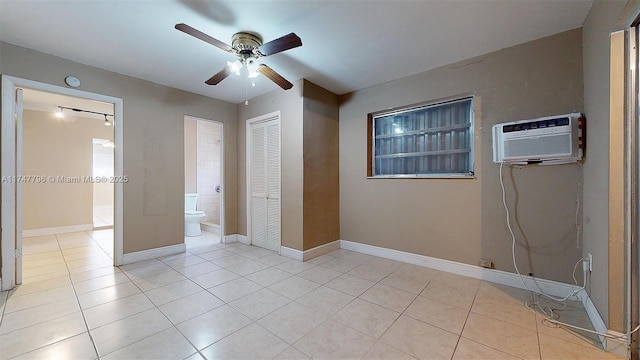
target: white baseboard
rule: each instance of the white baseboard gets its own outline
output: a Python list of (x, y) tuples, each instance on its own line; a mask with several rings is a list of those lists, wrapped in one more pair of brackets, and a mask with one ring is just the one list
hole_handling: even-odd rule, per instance
[[(604, 345), (604, 349), (608, 352), (618, 355), (625, 358), (629, 358), (629, 352), (630, 348), (626, 340), (621, 340), (609, 338), (605, 338)], [(609, 330), (606, 333), (613, 336), (623, 336), (624, 334), (615, 331)]]
[(246, 245), (250, 245), (248, 238), (246, 235), (236, 234), (236, 241)]
[(129, 253), (123, 254), (123, 261), (122, 265), (153, 259), (176, 254), (183, 253), (186, 251), (186, 246), (183, 242), (182, 244), (178, 244), (151, 249)]
[(238, 242), (243, 244), (250, 245), (248, 239), (246, 235), (236, 234), (232, 234), (230, 235), (225, 235), (223, 238), (223, 243), (226, 244)]
[(341, 240), (335, 240), (335, 241), (325, 244), (303, 251), (282, 246), (281, 247), (280, 255), (299, 261), (307, 261), (319, 256), (323, 255), (336, 250), (340, 249)]
[[(416, 254), (385, 248), (344, 240), (340, 240), (340, 248), (389, 259), (461, 275), (509, 286), (528, 290), (535, 289), (539, 286), (542, 290), (551, 295), (563, 297), (580, 288), (576, 286), (550, 280), (526, 277), (521, 277), (516, 274), (504, 271), (484, 268), (479, 266), (472, 265)], [(578, 296), (574, 296), (575, 300), (578, 300)]]
[(237, 234), (232, 234), (230, 235), (225, 235), (222, 242), (225, 244), (234, 243), (237, 241)]
[(51, 235), (67, 233), (76, 232), (89, 231), (93, 230), (93, 224), (80, 224), (82, 225), (77, 225), (57, 227), (43, 228), (38, 229), (22, 230), (22, 237), (25, 238), (30, 237)]
[[(584, 307), (591, 322), (593, 326), (594, 330), (600, 333), (607, 333), (608, 329), (605, 323), (594, 304), (585, 290), (579, 294), (580, 300)], [(605, 336), (598, 336), (599, 340), (605, 350), (607, 347), (607, 342)]]
[(303, 251), (303, 261), (307, 261), (320, 256), (336, 250), (340, 249), (340, 240), (335, 240), (335, 241), (325, 244)]
[(283, 246), (281, 246), (280, 249), (280, 255), (294, 260), (302, 262), (304, 259), (303, 255), (303, 251)]

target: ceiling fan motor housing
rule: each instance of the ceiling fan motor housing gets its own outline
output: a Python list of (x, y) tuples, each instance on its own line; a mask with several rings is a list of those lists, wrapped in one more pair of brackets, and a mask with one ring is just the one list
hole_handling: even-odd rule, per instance
[(258, 58), (264, 55), (259, 52), (258, 47), (262, 45), (262, 39), (257, 35), (245, 32), (240, 32), (232, 35), (232, 47), (235, 51), (239, 57), (241, 57), (243, 63), (247, 62), (248, 59), (253, 58)]

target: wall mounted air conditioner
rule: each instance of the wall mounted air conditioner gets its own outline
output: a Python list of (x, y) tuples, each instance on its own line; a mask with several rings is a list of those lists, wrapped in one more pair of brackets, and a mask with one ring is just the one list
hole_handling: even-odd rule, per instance
[(579, 113), (568, 114), (497, 124), (492, 127), (493, 139), (493, 161), (497, 163), (518, 164), (542, 164), (546, 165), (571, 163), (582, 160), (585, 146), (584, 137), (586, 123), (583, 115)]

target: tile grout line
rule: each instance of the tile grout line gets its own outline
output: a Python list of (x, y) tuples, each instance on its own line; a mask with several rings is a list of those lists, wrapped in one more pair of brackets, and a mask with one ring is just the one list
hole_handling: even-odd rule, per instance
[[(57, 235), (56, 236), (56, 240), (60, 249), (64, 261), (67, 268), (67, 272), (69, 272), (69, 277), (72, 288), (75, 296), (76, 302), (80, 311), (86, 330), (87, 335), (88, 335), (93, 347), (96, 357), (99, 359), (100, 356), (97, 350), (96, 344), (90, 331), (87, 322), (84, 312), (79, 301), (78, 297), (73, 280), (71, 278), (71, 273), (69, 270), (65, 256), (63, 252)], [(62, 341), (67, 339), (63, 339)]]

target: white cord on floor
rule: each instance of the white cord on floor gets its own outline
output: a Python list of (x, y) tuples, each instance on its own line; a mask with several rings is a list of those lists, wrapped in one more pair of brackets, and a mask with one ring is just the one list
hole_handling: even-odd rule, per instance
[[(584, 272), (584, 276), (583, 286), (573, 291), (568, 295), (563, 298), (561, 298), (545, 293), (540, 287), (534, 277), (533, 280), (539, 290), (530, 289), (526, 284), (522, 275), (517, 266), (515, 250), (516, 240), (510, 221), (510, 215), (506, 200), (506, 194), (502, 172), (504, 163), (500, 162), (500, 182), (502, 193), (502, 200), (506, 215), (506, 221), (508, 229), (512, 239), (512, 258), (514, 267), (516, 272), (520, 278), (525, 289), (529, 290), (552, 300), (563, 304), (562, 309), (553, 309), (550, 307), (543, 308), (538, 301), (526, 302), (525, 307), (536, 314), (541, 315), (532, 308), (536, 305), (544, 315), (543, 324), (547, 325), (545, 321), (553, 324), (556, 326), (565, 326), (582, 331), (591, 333), (608, 338), (620, 340), (628, 341), (630, 335), (640, 329), (640, 325), (625, 334), (615, 335), (598, 332), (562, 322), (555, 319), (556, 315), (555, 311), (560, 311), (566, 309), (566, 302), (570, 297), (574, 296), (581, 291), (585, 290), (586, 282), (586, 272)], [(586, 259), (582, 258), (574, 265), (573, 274), (573, 279), (576, 285), (578, 285), (575, 275), (577, 265)], [(578, 208), (576, 211), (576, 225), (577, 223)], [(579, 206), (579, 200), (577, 200), (578, 206)], [(579, 235), (579, 227), (578, 229), (578, 237)]]

